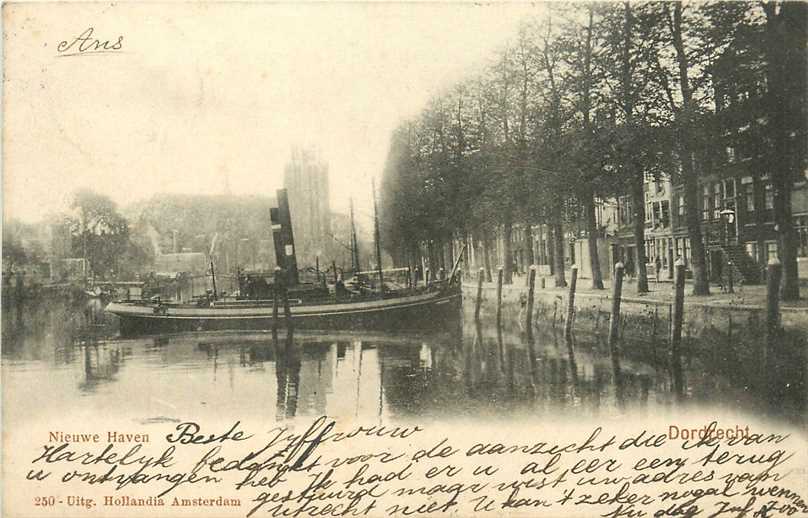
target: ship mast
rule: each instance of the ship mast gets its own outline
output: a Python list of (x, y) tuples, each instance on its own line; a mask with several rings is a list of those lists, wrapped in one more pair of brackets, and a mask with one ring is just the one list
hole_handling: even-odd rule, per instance
[(354, 217), (353, 199), (350, 197), (350, 238), (351, 260), (351, 267), (354, 274), (360, 271), (359, 258), (359, 254)]
[(379, 291), (383, 296), (383, 277), (381, 256), (380, 237), (377, 202), (376, 198), (375, 181), (376, 180), (372, 179), (372, 190), (374, 214), (374, 234), (376, 253), (376, 257), (379, 282)]

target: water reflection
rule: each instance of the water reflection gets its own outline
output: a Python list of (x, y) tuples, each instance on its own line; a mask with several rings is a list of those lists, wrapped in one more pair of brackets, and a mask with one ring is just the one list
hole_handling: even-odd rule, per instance
[[(223, 333), (175, 335), (123, 340), (100, 333), (109, 325), (91, 304), (77, 308), (51, 307), (58, 319), (44, 312), (31, 312), (18, 323), (16, 316), (3, 320), (3, 373), (10, 388), (30, 396), (45, 415), (79, 407), (121, 413), (143, 421), (183, 419), (206, 412), (271, 418), (279, 421), (326, 414), (337, 417), (441, 419), (454, 416), (497, 417), (504, 420), (527, 414), (538, 415), (568, 413), (583, 417), (654, 411), (693, 401), (729, 407), (744, 405), (751, 409), (784, 410), (766, 405), (728, 378), (710, 371), (687, 355), (673, 359), (670, 368), (662, 354), (659, 363), (641, 363), (617, 349), (610, 352), (605, 342), (560, 339), (553, 332), (531, 336), (499, 326), (487, 327), (477, 322), (434, 335), (375, 335), (340, 333)], [(797, 400), (797, 411), (785, 416), (798, 421), (805, 403)]]
[(119, 346), (105, 347), (96, 343), (81, 346), (83, 353), (84, 379), (79, 385), (79, 389), (83, 392), (92, 392), (96, 390), (99, 385), (115, 381), (115, 376), (119, 371), (121, 363), (121, 352)]

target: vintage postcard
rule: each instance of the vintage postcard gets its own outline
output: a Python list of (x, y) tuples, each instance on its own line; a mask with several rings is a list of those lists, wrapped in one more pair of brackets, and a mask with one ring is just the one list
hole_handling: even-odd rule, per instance
[(2, 516), (10, 518), (341, 517), (772, 517), (808, 515), (808, 38), (808, 2), (638, 2), (518, 3), (6, 2), (2, 7)]

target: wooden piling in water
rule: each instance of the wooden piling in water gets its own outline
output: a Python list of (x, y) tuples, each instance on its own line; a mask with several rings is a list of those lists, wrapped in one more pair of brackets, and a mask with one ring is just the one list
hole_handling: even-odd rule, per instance
[(612, 355), (616, 352), (619, 336), (620, 306), (622, 294), (622, 287), (624, 271), (624, 266), (622, 262), (618, 262), (615, 266), (614, 271), (614, 277), (612, 287), (612, 305), (609, 326), (608, 344)]
[(526, 322), (525, 320), (527, 334), (528, 338), (532, 338), (533, 334), (533, 318), (532, 320), (534, 301), (534, 295), (536, 271), (536, 267), (532, 264), (529, 269), (528, 278), (528, 291), (526, 315)]
[(282, 272), (279, 266), (274, 269), (273, 292), (273, 314), (272, 327), (273, 331), (277, 331), (279, 311), (280, 285), (282, 281)]
[(577, 281), (577, 276), (578, 270), (577, 265), (572, 265), (571, 270), (571, 279), (569, 285), (569, 289), (567, 313), (565, 324), (565, 338), (570, 341), (572, 334), (572, 326), (574, 314), (575, 293)]
[(289, 299), (288, 292), (288, 288), (285, 280), (281, 284), (281, 296), (283, 301), (284, 313), (284, 317), (286, 322), (287, 328), (292, 328), (292, 319)]
[(478, 272), (477, 294), (475, 306), (475, 320), (479, 320), (480, 313), (482, 301), (483, 285), (485, 277), (485, 268), (480, 268)]
[(503, 267), (499, 266), (497, 272), (497, 305), (496, 316), (498, 326), (501, 321), (502, 297), (503, 274), (504, 276)]
[(777, 258), (773, 258), (768, 262), (767, 269), (767, 298), (766, 309), (767, 307), (766, 341), (762, 359), (763, 373), (767, 375), (769, 356), (776, 345), (779, 337), (780, 323), (779, 291), (782, 272), (782, 264)]
[(683, 395), (683, 383), (681, 363), (681, 342), (683, 322), (684, 308), (685, 266), (683, 259), (679, 258), (676, 262), (674, 268), (674, 301), (672, 305), (670, 348), (671, 362), (674, 384), (674, 389), (677, 395)]

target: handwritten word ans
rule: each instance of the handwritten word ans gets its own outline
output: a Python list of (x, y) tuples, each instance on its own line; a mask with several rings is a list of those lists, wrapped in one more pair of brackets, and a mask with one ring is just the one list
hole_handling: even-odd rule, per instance
[(170, 443), (178, 442), (182, 444), (207, 444), (217, 442), (225, 442), (226, 440), (241, 441), (249, 439), (253, 435), (246, 435), (238, 429), (240, 421), (235, 422), (228, 431), (220, 435), (214, 434), (207, 435), (199, 433), (201, 428), (197, 423), (191, 422), (185, 422), (176, 426), (177, 435), (173, 433), (166, 436), (166, 440)]
[(111, 52), (121, 51), (123, 47), (123, 37), (121, 34), (113, 43), (109, 40), (100, 40), (93, 37), (94, 28), (90, 27), (71, 40), (64, 40), (59, 43), (57, 47), (58, 56), (71, 56), (96, 53)]

